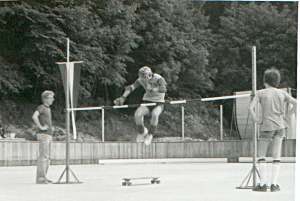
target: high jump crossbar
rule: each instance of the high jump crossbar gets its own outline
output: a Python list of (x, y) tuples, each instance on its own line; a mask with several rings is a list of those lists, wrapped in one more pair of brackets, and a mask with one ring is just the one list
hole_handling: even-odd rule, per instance
[(87, 107), (73, 108), (69, 108), (66, 110), (71, 111), (82, 111), (95, 110), (110, 109), (114, 109), (131, 108), (135, 108), (141, 106), (155, 106), (159, 104), (169, 104), (173, 105), (178, 104), (184, 104), (188, 101), (186, 100), (177, 100), (173, 101), (169, 101), (162, 103), (151, 103), (133, 104), (122, 105), (118, 106), (119, 105), (111, 106), (105, 106)]
[(205, 102), (212, 101), (223, 100), (230, 99), (234, 99), (241, 98), (250, 97), (251, 95), (250, 93), (248, 94), (235, 95), (227, 96), (214, 97), (206, 98), (202, 98), (201, 101)]

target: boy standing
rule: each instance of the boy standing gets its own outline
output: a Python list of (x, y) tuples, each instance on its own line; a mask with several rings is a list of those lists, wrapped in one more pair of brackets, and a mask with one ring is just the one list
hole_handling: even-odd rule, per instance
[[(273, 163), (272, 164), (272, 175), (270, 183), (271, 184), (270, 188), (271, 192), (279, 191), (280, 187), (277, 182), (278, 177), (280, 168), (281, 151), (282, 141), (285, 136), (287, 126), (284, 120), (285, 108), (286, 103), (293, 106), (289, 108), (288, 116), (296, 111), (296, 100), (292, 97), (286, 92), (277, 88), (280, 83), (280, 73), (276, 68), (272, 68), (268, 69), (264, 72), (264, 83), (265, 89), (259, 90), (254, 98), (250, 104), (250, 112), (255, 122), (257, 122), (260, 126), (261, 133), (260, 134), (258, 146), (258, 164), (260, 176), (260, 183), (252, 190), (257, 191), (267, 191), (268, 179), (266, 178), (267, 164), (266, 157), (269, 146), (271, 146)], [(259, 120), (256, 107), (259, 102), (261, 109), (262, 117), (261, 121)]]
[[(166, 83), (165, 79), (160, 75), (152, 72), (151, 68), (145, 66), (140, 68), (138, 74), (138, 78), (133, 84), (126, 87), (125, 91), (121, 97), (116, 99), (114, 102), (117, 105), (123, 105), (126, 99), (132, 91), (139, 87), (143, 87), (145, 89), (145, 93), (143, 97), (143, 103), (157, 103), (157, 105), (148, 107), (142, 105), (138, 107), (135, 113), (135, 120), (139, 134), (137, 135), (136, 142), (143, 142), (147, 145), (150, 145), (154, 134), (155, 134), (160, 114), (163, 112), (164, 107), (163, 103), (165, 102), (165, 94), (167, 90)], [(144, 116), (149, 114), (151, 113), (150, 127), (149, 130), (144, 126)]]
[(53, 182), (46, 177), (47, 173), (50, 163), (50, 149), (52, 138), (53, 132), (51, 112), (50, 106), (53, 104), (54, 98), (54, 92), (50, 91), (44, 91), (41, 96), (42, 101), (42, 105), (38, 106), (32, 117), (33, 120), (35, 124), (38, 128), (37, 138), (39, 142), (39, 155), (37, 160), (37, 164), (36, 183), (39, 184), (46, 184), (51, 183)]

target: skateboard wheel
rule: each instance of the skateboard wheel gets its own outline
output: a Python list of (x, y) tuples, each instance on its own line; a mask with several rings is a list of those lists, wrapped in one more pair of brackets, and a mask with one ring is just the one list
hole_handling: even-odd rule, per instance
[(126, 186), (126, 182), (122, 182), (122, 186)]
[(156, 184), (160, 184), (160, 181), (158, 180), (157, 179)]
[(130, 182), (128, 182), (127, 185), (130, 186), (133, 184)]
[(156, 182), (153, 180), (151, 180), (151, 184), (154, 184)]

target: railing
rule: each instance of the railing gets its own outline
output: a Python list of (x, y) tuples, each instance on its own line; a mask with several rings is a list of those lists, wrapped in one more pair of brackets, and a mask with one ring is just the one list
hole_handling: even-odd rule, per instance
[[(105, 110), (114, 109), (135, 108), (142, 106), (155, 106), (159, 103), (144, 103), (140, 104), (131, 104), (116, 106), (118, 105), (112, 106), (98, 106), (88, 107), (70, 108), (66, 110), (70, 112), (77, 111), (86, 111), (97, 110), (101, 110), (101, 138), (102, 142), (105, 142)], [(180, 104), (181, 106), (181, 137), (183, 141), (185, 138), (185, 109), (184, 104), (188, 103), (189, 102), (200, 101), (205, 102), (223, 100), (233, 99), (240, 98), (248, 97), (251, 95), (249, 94), (245, 94), (241, 95), (236, 95), (217, 97), (205, 98), (197, 99), (183, 100), (167, 101), (162, 104), (166, 104), (175, 105)], [(220, 135), (219, 139), (223, 141), (223, 105), (220, 105), (219, 109), (220, 111)]]

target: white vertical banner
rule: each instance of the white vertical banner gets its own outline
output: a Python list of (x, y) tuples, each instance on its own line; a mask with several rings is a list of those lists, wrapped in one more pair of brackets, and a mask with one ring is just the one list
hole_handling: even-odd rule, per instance
[[(70, 41), (68, 37), (67, 40), (67, 62), (57, 62), (55, 63), (59, 65), (59, 69), (60, 71), (62, 76), (62, 80), (64, 88), (65, 93), (70, 92), (65, 96), (67, 97), (68, 96), (70, 98), (67, 98), (66, 102), (70, 108), (66, 108), (66, 109), (75, 108), (77, 105), (79, 91), (80, 83), (80, 65), (75, 68), (75, 64), (83, 63), (83, 61), (74, 61), (70, 62)], [(77, 139), (77, 132), (75, 118), (76, 120), (76, 113), (75, 111), (71, 111), (72, 130), (73, 132), (73, 139)], [(69, 80), (69, 83), (67, 83), (67, 80)], [(67, 123), (70, 124), (70, 122)]]
[[(65, 65), (69, 65), (67, 67), (70, 79), (69, 87), (71, 88), (69, 89), (70, 95), (70, 104), (71, 108), (74, 108), (74, 99), (73, 101), (74, 95), (73, 97), (74, 93), (74, 63), (70, 62)], [(72, 109), (71, 114), (72, 127), (73, 135), (73, 139), (77, 139), (77, 132), (75, 118), (75, 113)]]

